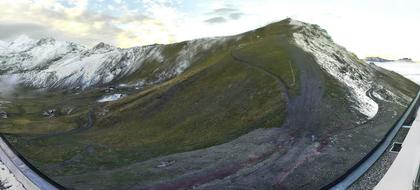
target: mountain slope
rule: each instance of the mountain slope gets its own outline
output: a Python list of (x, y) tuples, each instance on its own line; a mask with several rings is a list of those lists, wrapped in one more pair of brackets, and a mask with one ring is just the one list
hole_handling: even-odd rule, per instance
[[(18, 87), (18, 98), (3, 98), (8, 101), (2, 105), (11, 117), (0, 121), (0, 131), (8, 133), (8, 138), (20, 152), (44, 172), (65, 186), (80, 189), (149, 189), (183, 189), (187, 188), (210, 189), (242, 188), (261, 189), (315, 189), (327, 184), (343, 173), (373, 148), (402, 113), (418, 89), (417, 85), (398, 75), (366, 63), (333, 42), (326, 32), (317, 26), (288, 19), (249, 32), (233, 36), (127, 49), (117, 49), (104, 45), (83, 52), (92, 52), (87, 57), (95, 56), (106, 57), (92, 69), (88, 62), (81, 63), (69, 58), (65, 64), (59, 60), (50, 62), (48, 68), (32, 71), (14, 70), (5, 72), (24, 76), (31, 72), (43, 73), (53, 69), (58, 70), (68, 65), (79, 65), (83, 70), (75, 76), (94, 76), (99, 77), (82, 77), (84, 82), (66, 82), (65, 78), (55, 77), (44, 87), (62, 87), (45, 93), (22, 86)], [(119, 56), (103, 56), (110, 52), (126, 52), (133, 51), (127, 59), (133, 61), (128, 64), (121, 62)], [(104, 95), (121, 94), (127, 95), (118, 100), (104, 103), (97, 103)], [(151, 54), (134, 51), (148, 49), (158, 49), (160, 59), (143, 57)], [(112, 68), (129, 65), (109, 80), (104, 80)], [(53, 115), (42, 116), (43, 111), (56, 109)], [(23, 84), (34, 86), (40, 83), (24, 80)], [(83, 91), (68, 90), (77, 86), (86, 87)], [(76, 53), (75, 57), (83, 57), (81, 53)]]
[(0, 52), (0, 73), (7, 74), (19, 78), (20, 82), (33, 87), (54, 88), (86, 88), (111, 82), (116, 79), (129, 75), (143, 67), (145, 63), (150, 63), (155, 62), (161, 64), (159, 67), (166, 67), (158, 73), (149, 73), (149, 75), (154, 74), (154, 78), (159, 77), (155, 80), (165, 80), (178, 74), (187, 68), (195, 55), (197, 51), (204, 51), (210, 48), (217, 43), (223, 43), (223, 39), (206, 39), (191, 41), (185, 44), (182, 48), (172, 53), (178, 55), (169, 61), (164, 59), (162, 54), (166, 51), (164, 46), (160, 45), (154, 45), (124, 49), (117, 48), (103, 43), (99, 43), (91, 49), (86, 48), (80, 45), (69, 42), (56, 41), (50, 38), (46, 38), (39, 40), (33, 40), (23, 36), (8, 44)]

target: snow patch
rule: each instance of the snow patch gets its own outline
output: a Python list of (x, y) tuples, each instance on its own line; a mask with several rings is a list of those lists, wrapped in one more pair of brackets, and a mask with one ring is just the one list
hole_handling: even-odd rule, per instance
[[(9, 74), (14, 73), (19, 76), (20, 80), (27, 85), (37, 87), (79, 87), (86, 88), (98, 84), (102, 84), (110, 82), (116, 78), (130, 74), (138, 69), (147, 60), (155, 59), (159, 61), (163, 59), (159, 46), (150, 46), (122, 49), (101, 43), (91, 49), (69, 42), (61, 42), (50, 38), (46, 38), (36, 41), (23, 37), (21, 37), (10, 44), (7, 51), (0, 51), (0, 70)], [(23, 47), (19, 51), (19, 47)]]
[[(106, 44), (100, 43), (90, 49), (74, 43), (62, 41), (57, 41), (51, 38), (45, 38), (38, 40), (31, 39), (26, 36), (21, 36), (14, 41), (7, 44), (0, 44), (0, 73), (10, 75), (15, 74), (23, 84), (34, 87), (43, 88), (78, 88), (85, 89), (95, 85), (105, 84), (133, 73), (137, 71), (146, 63), (161, 63), (163, 67), (158, 69), (159, 72), (152, 73), (153, 83), (158, 83), (183, 73), (194, 61), (200, 57), (198, 54), (206, 52), (216, 45), (223, 44), (225, 40), (231, 38), (225, 37), (199, 39), (186, 42), (176, 56), (175, 62), (166, 62), (163, 53), (165, 45), (153, 45), (123, 49)], [(170, 66), (165, 66), (162, 64), (170, 64)]]
[(177, 66), (175, 69), (175, 74), (179, 74), (186, 70), (191, 64), (196, 56), (199, 52), (204, 52), (210, 49), (216, 45), (218, 45), (222, 44), (226, 41), (226, 37), (219, 37), (217, 38), (206, 38), (189, 41), (187, 43), (182, 49), (179, 53), (177, 59), (176, 58)]
[(113, 94), (111, 95), (107, 95), (103, 97), (100, 100), (96, 101), (102, 103), (105, 102), (109, 102), (118, 100), (126, 96), (126, 94)]
[(372, 93), (374, 97), (378, 99), (386, 102), (390, 102), (390, 101), (385, 99), (382, 95), (376, 92), (374, 92)]
[(369, 68), (358, 60), (356, 56), (348, 53), (345, 48), (337, 45), (332, 41), (330, 36), (326, 32), (315, 25), (306, 24), (293, 34), (296, 44), (304, 50), (314, 55), (318, 64), (332, 76), (346, 86), (347, 86), (351, 94), (350, 99), (354, 103), (353, 107), (369, 119), (371, 119), (377, 114), (379, 105), (367, 95), (368, 90), (372, 87), (372, 82)]
[(411, 100), (411, 98), (403, 93), (399, 95), (394, 94), (392, 91), (388, 90), (384, 87), (383, 86), (379, 86), (376, 91), (375, 91), (371, 94), (376, 98), (383, 101), (388, 102), (393, 102), (398, 104), (402, 106), (402, 107), (406, 107), (406, 104), (410, 102)]
[(306, 24), (300, 21), (292, 19), (289, 19), (289, 25), (300, 26), (305, 26)]

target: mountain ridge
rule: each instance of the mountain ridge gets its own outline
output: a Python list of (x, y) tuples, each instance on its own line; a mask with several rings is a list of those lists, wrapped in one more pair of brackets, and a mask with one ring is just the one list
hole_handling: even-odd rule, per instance
[[(87, 88), (99, 84), (104, 84), (127, 75), (137, 70), (146, 61), (150, 62), (152, 61), (163, 62), (163, 57), (160, 55), (162, 50), (163, 45), (152, 45), (121, 49), (101, 42), (89, 49), (81, 45), (70, 42), (59, 41), (49, 38), (45, 38), (38, 40), (32, 40), (26, 37), (21, 37), (13, 42), (9, 43), (8, 48), (0, 53), (0, 62), (2, 70), (0, 73), (15, 75), (25, 84), (31, 86), (45, 88)], [(168, 76), (172, 76), (182, 72), (187, 66), (190, 55), (184, 55), (187, 53), (193, 53), (193, 51), (187, 52), (180, 52), (177, 63), (173, 63), (172, 67), (165, 71)], [(191, 46), (190, 49), (209, 48), (209, 44), (214, 43), (218, 39), (202, 39), (190, 41), (187, 45)], [(204, 41), (208, 44), (203, 44)]]
[[(127, 48), (120, 48), (100, 42), (91, 48), (86, 48), (85, 46), (71, 42), (63, 41), (58, 41), (52, 38), (42, 38), (38, 40), (33, 40), (26, 36), (22, 35), (15, 40), (9, 43), (7, 48), (0, 52), (0, 63), (1, 68), (0, 73), (13, 74), (17, 74), (16, 78), (21, 78), (22, 83), (31, 86), (45, 88), (86, 88), (111, 82), (115, 79), (121, 78), (130, 74), (141, 67), (143, 61), (150, 62), (154, 59), (158, 62), (163, 62), (164, 56), (160, 55), (163, 47), (174, 45), (174, 44), (165, 45), (157, 44)], [(204, 49), (208, 49), (215, 44), (243, 37), (247, 33), (237, 34), (238, 35), (208, 38), (204, 38), (176, 43), (175, 44), (186, 44), (190, 45), (189, 52), (180, 50), (180, 54), (193, 53), (200, 46)], [(168, 70), (162, 72), (169, 76), (165, 79), (160, 80), (166, 80), (180, 73), (189, 66), (189, 62), (181, 59), (192, 55), (179, 55), (174, 66)], [(86, 63), (77, 63), (78, 60), (96, 54), (95, 58), (101, 61), (86, 60), (90, 65), (97, 64), (97, 66), (90, 68), (98, 77), (93, 77), (89, 71), (84, 71), (83, 66), (90, 66)], [(308, 24), (288, 18), (285, 22), (297, 27), (306, 25)], [(73, 72), (64, 72), (59, 70), (54, 65), (66, 66), (66, 70), (70, 70)], [(116, 63), (109, 63), (108, 59), (121, 59)], [(81, 67), (82, 69), (78, 70), (70, 66), (73, 62), (76, 67)]]
[[(150, 59), (126, 76), (118, 77), (108, 83), (93, 85), (84, 89), (52, 89), (45, 92), (25, 88), (17, 93), (16, 97), (6, 98), (5, 110), (9, 115), (8, 119), (0, 120), (1, 130), (20, 152), (42, 171), (68, 188), (87, 189), (94, 187), (100, 189), (148, 189), (173, 188), (219, 189), (251, 187), (257, 189), (317, 189), (334, 180), (356, 163), (377, 144), (377, 140), (383, 137), (406, 108), (419, 87), (397, 74), (366, 63), (334, 42), (328, 34), (318, 26), (287, 19), (236, 36), (213, 39), (202, 39), (158, 46), (163, 59)], [(53, 114), (44, 116), (44, 111), (56, 110)], [(86, 56), (96, 55), (97, 51), (91, 52), (87, 51)]]
[(379, 57), (366, 57), (364, 60), (368, 62), (400, 62), (413, 63), (417, 63), (410, 58), (402, 58), (395, 60), (390, 59), (386, 59)]

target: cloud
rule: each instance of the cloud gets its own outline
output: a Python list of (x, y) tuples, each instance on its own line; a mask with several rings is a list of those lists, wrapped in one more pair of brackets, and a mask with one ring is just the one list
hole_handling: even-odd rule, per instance
[[(420, 26), (415, 24), (420, 18), (420, 13), (416, 9), (420, 4), (419, 0), (406, 0), (402, 1), (388, 0), (356, 1), (324, 1), (320, 0), (310, 1), (264, 0), (259, 1), (251, 0), (205, 0), (199, 1), (185, 0), (43, 0), (0, 0), (0, 40), (7, 40), (23, 32), (32, 38), (47, 37), (52, 37), (62, 40), (72, 41), (90, 46), (94, 45), (101, 41), (121, 47), (128, 47), (158, 43), (169, 43), (196, 38), (235, 34), (254, 29), (275, 21), (290, 17), (307, 22), (318, 24), (327, 30), (336, 41), (361, 56), (380, 54), (388, 55), (392, 57), (411, 57), (420, 60), (418, 52), (420, 41), (416, 34), (420, 33)], [(378, 8), (378, 4), (385, 5)], [(389, 38), (396, 35), (398, 38)]]
[(244, 14), (245, 13), (231, 13), (229, 16), (229, 18), (233, 20), (237, 20), (241, 18)]
[(219, 17), (215, 17), (205, 20), (206, 23), (215, 24), (219, 23), (223, 23), (227, 21), (228, 20), (223, 17), (217, 16)]
[[(14, 38), (20, 34), (25, 34), (32, 38), (36, 39), (44, 37), (51, 37), (61, 40), (71, 41), (84, 44), (89, 46), (93, 46), (102, 41), (120, 47), (128, 47), (144, 45), (156, 43), (170, 43), (200, 37), (210, 36), (221, 33), (221, 30), (213, 34), (214, 29), (202, 31), (194, 29), (199, 25), (202, 28), (215, 24), (240, 19), (243, 14), (237, 9), (225, 5), (218, 7), (202, 9), (201, 13), (190, 14), (181, 10), (181, 6), (182, 0), (149, 0), (127, 1), (103, 1), (99, 0), (95, 1), (79, 0), (2, 0), (0, 3), (0, 29), (7, 29), (2, 31), (8, 31), (0, 33), (0, 40), (9, 40)], [(206, 12), (215, 16), (207, 15), (198, 16)]]
[(19, 80), (17, 76), (11, 75), (4, 75), (0, 76), (0, 97), (8, 97), (12, 95), (15, 91), (19, 84)]
[(0, 4), (0, 40), (5, 40), (9, 41), (20, 34), (25, 34), (32, 38), (52, 37), (62, 40), (72, 41), (92, 46), (101, 41), (122, 47), (129, 47), (150, 44), (152, 39), (159, 43), (165, 43), (174, 42), (173, 35), (169, 31), (174, 32), (177, 28), (174, 24), (178, 14), (175, 10), (168, 6), (168, 2), (162, 0), (156, 1), (151, 1), (146, 4), (147, 9), (140, 11), (137, 9), (132, 9), (123, 1), (118, 1), (108, 6), (104, 5), (101, 9), (96, 9), (100, 4), (91, 5), (85, 0), (50, 0), (44, 1), (18, 0), (14, 1), (10, 0), (2, 0)]
[(228, 5), (227, 7), (217, 8), (216, 8), (206, 14), (212, 17), (205, 20), (203, 21), (210, 24), (214, 24), (223, 23), (227, 22), (231, 20), (237, 20), (241, 18), (245, 13), (241, 12), (242, 11), (236, 8), (232, 8)]
[(11, 40), (22, 34), (24, 34), (32, 36), (36, 38), (41, 38), (47, 36), (45, 35), (50, 35), (54, 32), (47, 27), (42, 25), (31, 23), (1, 23), (0, 21), (0, 31), (2, 31), (0, 34), (0, 39), (5, 40)]
[(233, 8), (229, 8), (223, 7), (225, 8), (218, 8), (213, 10), (210, 14), (217, 14), (222, 15), (231, 14), (233, 12), (237, 12), (238, 10)]
[[(47, 37), (56, 38), (54, 39), (69, 41), (76, 42), (84, 44), (87, 42), (93, 43), (97, 43), (100, 38), (93, 39), (92, 36), (81, 37), (77, 37), (61, 32), (63, 31), (56, 30), (52, 27), (47, 26), (35, 23), (7, 23), (9, 22), (4, 23), (0, 21), (0, 31), (2, 31), (0, 34), (0, 40), (5, 41), (12, 41), (21, 35), (25, 35), (31, 38), (35, 39), (39, 39)], [(107, 32), (104, 32), (97, 35), (100, 36), (106, 37)]]

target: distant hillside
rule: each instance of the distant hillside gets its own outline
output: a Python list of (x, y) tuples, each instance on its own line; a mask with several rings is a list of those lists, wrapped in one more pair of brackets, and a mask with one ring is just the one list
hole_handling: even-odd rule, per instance
[(365, 60), (367, 62), (382, 62), (380, 63), (385, 62), (403, 62), (414, 63), (414, 61), (410, 58), (402, 58), (397, 60), (393, 60), (385, 59), (378, 57), (366, 57)]
[(367, 57), (366, 56), (365, 61), (370, 62), (391, 62), (392, 60), (385, 59), (378, 57)]
[(414, 63), (414, 62), (411, 58), (402, 58), (397, 61), (404, 62)]
[[(147, 83), (155, 83), (175, 76), (183, 72), (191, 63), (198, 52), (208, 50), (218, 44), (224, 43), (225, 39), (219, 38), (195, 40), (179, 44), (176, 48), (171, 48), (174, 46), (154, 45), (124, 49), (118, 48), (101, 42), (90, 49), (78, 44), (70, 42), (58, 41), (51, 38), (45, 38), (38, 40), (31, 39), (25, 36), (20, 36), (19, 38), (9, 43), (2, 42), (3, 49), (0, 49), (0, 74), (7, 75), (12, 75), (25, 85), (41, 88), (87, 88), (108, 83), (132, 74), (139, 70), (145, 70), (142, 68), (152, 67), (156, 70), (150, 71), (143, 79)], [(131, 81), (135, 86), (134, 81)]]

